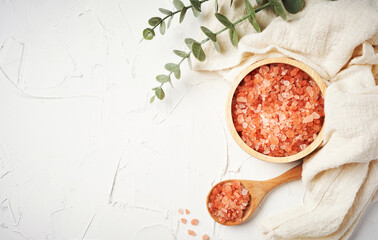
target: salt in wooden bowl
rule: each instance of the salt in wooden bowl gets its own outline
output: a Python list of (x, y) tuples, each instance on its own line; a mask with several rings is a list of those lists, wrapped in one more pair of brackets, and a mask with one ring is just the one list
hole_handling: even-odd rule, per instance
[(232, 104), (234, 95), (236, 90), (239, 85), (243, 80), (245, 76), (252, 72), (254, 70), (262, 66), (270, 64), (280, 63), (290, 65), (298, 68), (309, 75), (310, 78), (316, 83), (320, 90), (320, 92), (324, 99), (326, 89), (326, 85), (321, 79), (319, 75), (312, 69), (308, 66), (301, 62), (288, 58), (272, 58), (259, 61), (249, 66), (240, 73), (236, 78), (233, 83), (228, 96), (226, 107), (226, 118), (228, 127), (231, 134), (234, 139), (239, 146), (245, 151), (254, 157), (261, 160), (270, 162), (279, 163), (286, 163), (295, 161), (305, 157), (319, 147), (323, 140), (323, 133), (324, 123), (321, 129), (317, 136), (312, 143), (308, 145), (305, 149), (293, 155), (288, 156), (278, 157), (266, 155), (255, 150), (247, 145), (242, 139), (239, 135), (234, 125), (232, 114)]

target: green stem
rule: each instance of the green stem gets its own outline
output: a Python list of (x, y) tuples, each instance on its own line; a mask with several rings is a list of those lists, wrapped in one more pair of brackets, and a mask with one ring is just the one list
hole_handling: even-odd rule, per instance
[[(267, 3), (255, 9), (255, 13), (257, 13), (262, 10), (270, 6), (271, 4), (272, 3), (268, 2)], [(247, 15), (246, 15), (240, 19), (234, 22), (233, 21), (233, 25), (236, 25), (252, 16), (253, 15), (249, 14)], [(225, 31), (229, 29), (226, 27), (222, 29), (215, 33), (216, 36)], [(200, 42), (201, 44), (202, 46), (202, 44), (207, 42), (211, 39), (208, 38), (206, 38)]]
[[(178, 62), (178, 66), (182, 65), (181, 64), (185, 59), (189, 58), (189, 57), (192, 52), (191, 50), (189, 53), (188, 51), (188, 56), (183, 58)], [(172, 74), (172, 72), (171, 72), (168, 74), (169, 78)], [(160, 87), (162, 87), (164, 83), (161, 83)]]

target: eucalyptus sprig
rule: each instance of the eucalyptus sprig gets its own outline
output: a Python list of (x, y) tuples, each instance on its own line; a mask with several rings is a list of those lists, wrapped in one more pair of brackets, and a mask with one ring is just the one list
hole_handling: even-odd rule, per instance
[[(193, 15), (196, 17), (198, 17), (201, 11), (201, 5), (206, 2), (210, 0), (190, 0), (191, 5), (185, 6), (181, 0), (173, 0), (173, 4), (177, 11), (172, 11), (167, 9), (159, 8), (160, 12), (166, 16), (162, 17), (153, 17), (148, 20), (149, 25), (153, 28), (145, 28), (143, 31), (143, 38), (147, 40), (152, 40), (155, 35), (155, 30), (159, 25), (159, 30), (162, 35), (164, 35), (166, 30), (170, 27), (173, 18), (176, 14), (180, 13), (179, 18), (179, 24), (183, 21), (186, 15), (188, 9), (192, 9)], [(167, 23), (164, 21), (167, 20)]]
[[(206, 57), (202, 47), (203, 44), (211, 40), (213, 43), (215, 48), (219, 53), (221, 50), (220, 46), (217, 40), (218, 35), (228, 30), (230, 40), (233, 46), (237, 47), (239, 39), (235, 26), (243, 21), (248, 20), (257, 33), (262, 31), (256, 19), (256, 13), (268, 7), (272, 9), (275, 14), (286, 20), (286, 14), (282, 3), (278, 0), (260, 0), (257, 2), (261, 5), (254, 9), (248, 0), (244, 0), (246, 15), (234, 22), (232, 22), (225, 16), (217, 12), (218, 8), (218, 1), (215, 5), (216, 11), (215, 16), (219, 22), (223, 24), (225, 27), (217, 32), (213, 32), (209, 29), (201, 25), (201, 31), (208, 37), (199, 42), (191, 38), (185, 38), (185, 43), (190, 50), (187, 52), (178, 50), (174, 50), (174, 53), (182, 59), (177, 63), (167, 63), (164, 68), (170, 73), (166, 74), (157, 75), (156, 80), (161, 84), (153, 89), (155, 94), (151, 97), (150, 102), (151, 104), (156, 98), (163, 100), (165, 96), (165, 93), (163, 89), (164, 84), (168, 83), (173, 87), (171, 79), (172, 73), (176, 79), (180, 79), (181, 75), (180, 66), (186, 58), (191, 69), (191, 60), (190, 56), (193, 55), (198, 61), (205, 61)], [(304, 0), (293, 0), (283, 1), (285, 8), (289, 8), (291, 13), (295, 14), (303, 8)], [(233, 1), (229, 4), (231, 5)]]

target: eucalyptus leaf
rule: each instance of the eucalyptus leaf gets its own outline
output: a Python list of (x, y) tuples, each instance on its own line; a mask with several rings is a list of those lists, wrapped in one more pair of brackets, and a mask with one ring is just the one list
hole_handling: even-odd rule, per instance
[(218, 1), (219, 0), (216, 0), (215, 3), (215, 11), (217, 14), (219, 6)]
[(256, 17), (255, 10), (252, 6), (248, 0), (244, 0), (245, 6), (246, 6), (246, 10), (247, 14), (251, 15), (248, 19), (248, 20), (257, 32), (261, 32), (260, 26), (259, 25), (256, 20)]
[(155, 26), (159, 24), (162, 20), (160, 17), (153, 17), (149, 19), (148, 22), (151, 26)]
[(282, 0), (282, 2), (285, 8), (289, 13), (294, 14), (295, 14), (302, 10), (302, 9), (304, 5), (304, 0)]
[(170, 79), (169, 83), (172, 88), (174, 88), (174, 87), (171, 80)]
[(233, 24), (228, 18), (223, 15), (219, 13), (215, 13), (216, 18), (226, 27), (233, 30), (235, 29), (235, 26)]
[(183, 8), (182, 9), (180, 14), (179, 23), (182, 23), (183, 19), (184, 20), (187, 10), (187, 8), (185, 7)]
[(284, 9), (281, 3), (277, 0), (269, 0), (270, 4), (271, 3), (273, 10), (275, 13), (275, 14), (279, 15), (282, 19), (286, 20), (286, 14)]
[(261, 32), (261, 29), (256, 19), (257, 18), (249, 17), (248, 20), (254, 28), (256, 31), (257, 32)]
[(167, 24), (167, 30), (170, 26), (173, 18), (173, 15), (170, 16), (172, 17), (169, 17)]
[(217, 51), (217, 52), (221, 52), (220, 46), (218, 42), (216, 41), (212, 43), (214, 44), (214, 46)]
[(263, 5), (264, 4), (264, 0), (258, 0), (256, 1), (258, 5)]
[(172, 13), (172, 11), (162, 8), (159, 8), (159, 11), (164, 14), (167, 15), (171, 15)]
[(155, 95), (151, 97), (150, 102), (151, 103), (153, 103), (155, 99), (156, 95)]
[(168, 63), (165, 65), (165, 69), (169, 71), (170, 72), (175, 72), (180, 70), (180, 68), (178, 64), (172, 63)]
[(230, 3), (230, 8), (232, 6), (233, 2), (233, 0), (231, 0)]
[(164, 21), (162, 22), (161, 23), (159, 29), (161, 34), (164, 35), (166, 30), (166, 25)]
[(246, 8), (246, 12), (247, 14), (253, 16), (251, 17), (255, 17), (255, 11), (251, 4), (250, 4), (249, 0), (244, 0), (244, 3)]
[(173, 3), (176, 9), (178, 10), (182, 10), (183, 9), (185, 5), (184, 4), (181, 0), (173, 0)]
[(197, 59), (202, 62), (203, 61), (206, 59), (206, 56), (202, 48), (201, 44), (197, 42), (193, 42), (192, 46), (192, 50), (193, 56)]
[(160, 75), (156, 76), (156, 80), (161, 83), (165, 83), (170, 81), (170, 76), (162, 74), (163, 75)]
[(195, 9), (200, 12), (201, 12), (201, 4), (199, 0), (190, 0), (190, 2), (194, 9)]
[(214, 42), (216, 42), (217, 41), (216, 34), (212, 32), (212, 31), (207, 28), (203, 26), (201, 26), (201, 29), (206, 36), (210, 38), (209, 39), (213, 41)]
[(165, 94), (164, 90), (160, 87), (155, 90), (155, 95), (159, 98), (157, 99), (163, 100), (165, 96)]
[(192, 8), (193, 15), (196, 17), (198, 17), (200, 14), (200, 12), (194, 8)]
[(195, 43), (193, 42), (198, 43), (197, 41), (191, 38), (187, 38), (186, 37), (185, 42), (188, 47), (188, 48), (192, 50), (192, 44)]
[(156, 35), (155, 34), (154, 30), (150, 28), (147, 28), (143, 30), (143, 38), (147, 40), (149, 40), (154, 39), (152, 38)]
[(183, 51), (177, 50), (172, 51), (178, 56), (183, 58), (187, 58), (189, 55), (189, 54)]
[(176, 79), (180, 79), (181, 75), (181, 72), (179, 68), (177, 72), (176, 70), (174, 73), (175, 78), (176, 76)]
[(239, 38), (238, 40), (238, 35), (236, 31), (237, 30), (233, 30), (229, 29), (229, 35), (232, 45), (236, 47), (238, 44)]

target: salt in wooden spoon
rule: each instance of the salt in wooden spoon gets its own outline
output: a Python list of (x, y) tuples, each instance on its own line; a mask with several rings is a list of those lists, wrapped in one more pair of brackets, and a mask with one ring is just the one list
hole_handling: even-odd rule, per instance
[(226, 180), (219, 183), (223, 183), (233, 181), (239, 181), (249, 192), (250, 196), (250, 200), (249, 204), (245, 210), (243, 216), (242, 221), (238, 222), (234, 222), (228, 221), (224, 222), (220, 222), (217, 217), (212, 215), (208, 207), (209, 203), (209, 198), (213, 189), (216, 185), (211, 189), (207, 197), (206, 205), (210, 215), (215, 221), (223, 225), (231, 226), (240, 224), (246, 221), (254, 212), (267, 193), (274, 188), (281, 184), (295, 180), (301, 179), (302, 169), (302, 164), (299, 165), (291, 169), (279, 176), (269, 180), (264, 181), (242, 180), (235, 179), (231, 180)]

